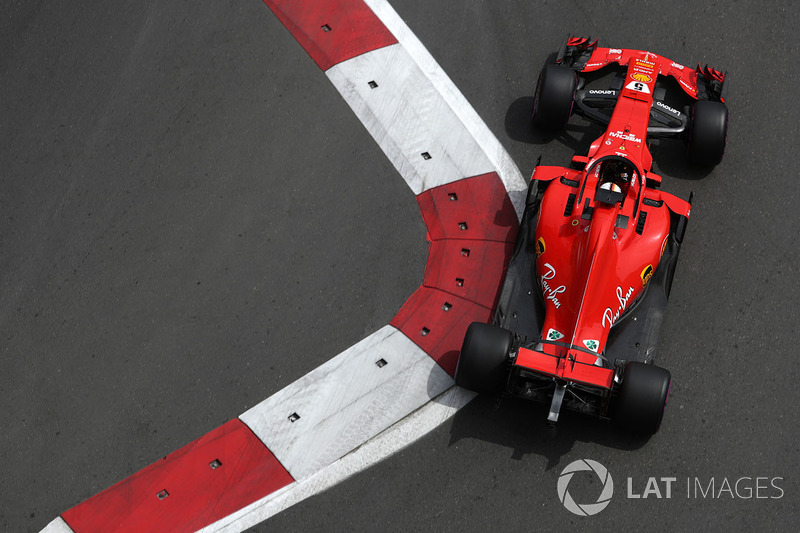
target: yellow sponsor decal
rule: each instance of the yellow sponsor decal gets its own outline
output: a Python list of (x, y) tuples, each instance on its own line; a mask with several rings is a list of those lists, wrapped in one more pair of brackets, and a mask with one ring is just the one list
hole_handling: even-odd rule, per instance
[(643, 287), (647, 285), (651, 278), (652, 278), (654, 270), (652, 266), (653, 265), (647, 265), (643, 270), (640, 275), (642, 280), (643, 286)]
[(539, 237), (536, 244), (536, 252), (537, 258), (541, 256), (545, 251), (546, 246), (543, 237)]
[(632, 79), (645, 83), (649, 83), (653, 80), (652, 79), (651, 77), (645, 74), (639, 73), (633, 73), (631, 76)]

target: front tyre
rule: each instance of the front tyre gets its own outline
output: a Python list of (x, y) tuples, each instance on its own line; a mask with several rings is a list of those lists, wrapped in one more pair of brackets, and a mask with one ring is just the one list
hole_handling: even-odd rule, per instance
[(574, 97), (577, 86), (577, 73), (573, 70), (562, 65), (546, 64), (543, 68), (538, 79), (531, 118), (533, 126), (540, 130), (550, 132), (558, 132), (566, 125), (571, 115)]
[(726, 145), (729, 113), (726, 105), (721, 102), (706, 100), (699, 100), (694, 105), (690, 129), (690, 135), (688, 147), (688, 155), (691, 162), (696, 165), (706, 167), (711, 167), (721, 163)]
[(464, 339), (455, 375), (455, 381), (458, 386), (475, 392), (487, 394), (498, 394), (505, 389), (508, 373), (506, 363), (513, 344), (514, 338), (511, 332), (500, 327), (478, 322), (474, 322), (469, 326)]
[(671, 383), (671, 375), (669, 371), (654, 365), (637, 362), (628, 362), (625, 368), (620, 394), (614, 416), (616, 422), (634, 432), (648, 434), (655, 434), (660, 427), (668, 397)]

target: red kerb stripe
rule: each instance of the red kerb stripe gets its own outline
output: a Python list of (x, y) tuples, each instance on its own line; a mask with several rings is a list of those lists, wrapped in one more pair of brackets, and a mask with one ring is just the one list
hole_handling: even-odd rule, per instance
[(206, 526), (285, 486), (293, 481), (291, 476), (249, 428), (238, 419), (234, 419), (135, 474), (63, 513), (62, 517), (75, 533), (123, 531), (128, 532), (166, 531), (175, 532), (193, 531)]
[(263, 0), (324, 72), (336, 64), (373, 50), (397, 43), (396, 39), (368, 6), (361, 0)]
[(463, 239), (514, 242), (518, 227), (518, 218), (503, 183), (495, 171), (485, 174), (467, 178), (430, 189), (418, 195), (417, 199), (431, 240), (448, 239)]
[(423, 285), (404, 304), (391, 323), (433, 358), (450, 376), (454, 375), (459, 352), (468, 325), (474, 321), (487, 322), (491, 320), (518, 229), (518, 218), (499, 175), (493, 172), (465, 179), (425, 191), (417, 197), (431, 244)]

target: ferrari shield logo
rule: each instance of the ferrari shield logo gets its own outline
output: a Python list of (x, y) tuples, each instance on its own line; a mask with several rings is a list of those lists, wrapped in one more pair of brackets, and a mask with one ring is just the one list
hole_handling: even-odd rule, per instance
[(544, 237), (539, 237), (539, 238), (536, 243), (536, 255), (538, 259), (545, 251), (545, 242), (543, 238)]

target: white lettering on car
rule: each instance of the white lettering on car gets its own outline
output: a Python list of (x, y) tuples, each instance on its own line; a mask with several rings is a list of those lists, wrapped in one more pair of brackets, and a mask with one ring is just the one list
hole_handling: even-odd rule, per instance
[(561, 285), (554, 288), (549, 285), (548, 281), (555, 279), (556, 271), (554, 267), (548, 263), (544, 263), (544, 267), (548, 269), (541, 277), (541, 285), (544, 298), (553, 302), (554, 306), (558, 309), (561, 305), (561, 303), (558, 299), (557, 295), (564, 293), (566, 290), (566, 285)]
[(626, 308), (629, 299), (634, 291), (634, 287), (629, 287), (628, 291), (623, 294), (623, 290), (619, 285), (616, 290), (616, 294), (619, 302), (619, 306), (615, 312), (608, 306), (604, 312), (602, 322), (603, 327), (610, 326), (614, 324), (619, 317)]
[(613, 137), (629, 141), (636, 143), (642, 143), (642, 140), (633, 134), (627, 134), (621, 131), (609, 133), (609, 137)]
[(647, 84), (638, 81), (633, 81), (624, 87), (624, 88), (640, 92), (650, 94), (650, 90)]
[(656, 101), (656, 106), (660, 107), (674, 114), (678, 115), (682, 114), (679, 111), (659, 101)]

